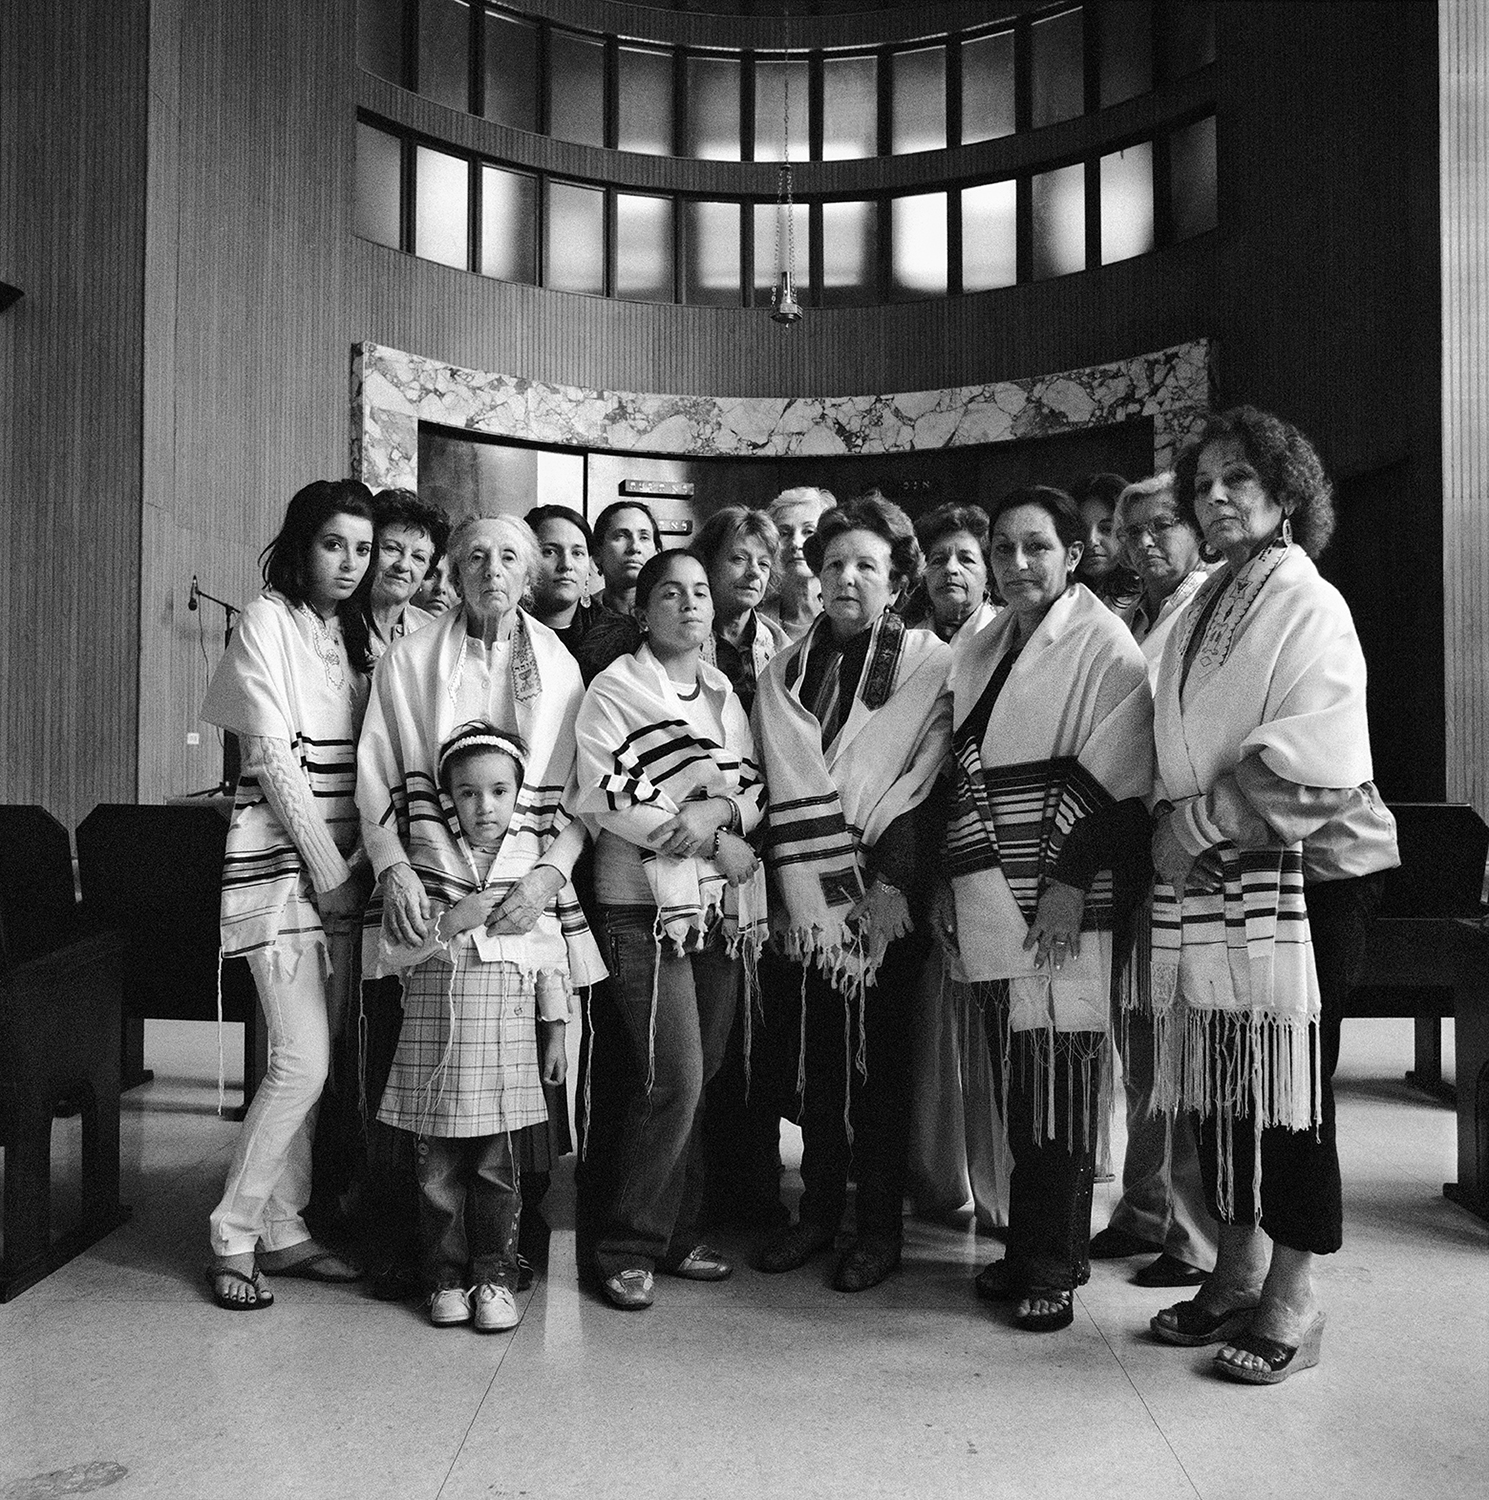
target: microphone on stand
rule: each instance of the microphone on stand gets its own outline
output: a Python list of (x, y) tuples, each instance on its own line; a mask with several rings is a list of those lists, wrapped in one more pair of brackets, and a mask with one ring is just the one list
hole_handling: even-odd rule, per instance
[(194, 612), (199, 609), (198, 599), (200, 591), (197, 576), (193, 574), (191, 582), (191, 587), (187, 605), (188, 610)]

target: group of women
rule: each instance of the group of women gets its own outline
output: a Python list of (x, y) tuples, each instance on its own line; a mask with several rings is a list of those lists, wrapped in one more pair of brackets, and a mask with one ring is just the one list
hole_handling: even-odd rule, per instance
[[(471, 884), (451, 858), (439, 747), (458, 725), (491, 724), (527, 750), (511, 826), (524, 836), (483, 890), (492, 942), (556, 922), (576, 988), (603, 983), (624, 1044), (591, 1049), (582, 1093), (613, 1068), (627, 1079), (587, 1267), (615, 1307), (650, 1306), (656, 1273), (719, 1281), (733, 1267), (699, 1238), (709, 1166), (704, 1103), (734, 1044), (743, 1086), (717, 1104), (730, 1122), (737, 1187), (770, 1209), (756, 1267), (780, 1274), (840, 1246), (833, 1284), (846, 1293), (873, 1287), (899, 1266), (914, 1108), (948, 1119), (969, 1167), (996, 1135), (1009, 1157), (1006, 1254), (976, 1279), (1027, 1330), (1064, 1328), (1089, 1269), (1092, 1192), (1113, 1037), (1123, 1037), (1131, 1120), (1191, 1149), (1219, 1251), (1196, 1295), (1153, 1318), (1154, 1337), (1180, 1345), (1218, 1344), (1221, 1374), (1270, 1383), (1316, 1361), (1322, 1326), (1311, 1258), (1339, 1248), (1341, 1214), (1331, 1086), (1342, 1004), (1382, 870), (1395, 863), (1394, 828), (1371, 783), (1362, 655), (1344, 602), (1313, 565), (1332, 528), (1329, 485), (1307, 439), (1280, 420), (1244, 407), (1209, 420), (1169, 476), (1089, 500), (1030, 485), (989, 507), (945, 506), (920, 525), (876, 493), (839, 505), (823, 491), (788, 491), (765, 513), (726, 507), (685, 551), (663, 551), (648, 508), (624, 499), (589, 525), (564, 507), (459, 523), (448, 547), (460, 604), (430, 622), (355, 602), (375, 546), (372, 510), (358, 485), (320, 483), (300, 492), (266, 560), (266, 595), (250, 607), (209, 693), (208, 717), (245, 737), (245, 762), (224, 882), (224, 948), (249, 954), (271, 1029), (271, 1071), (250, 1112), (213, 1226), (215, 1293), (226, 1306), (268, 1305), (266, 1274), (355, 1275), (304, 1228), (305, 1155), (333, 1012), (333, 932), (368, 908), (368, 943), (417, 940)], [(795, 1223), (779, 1222), (777, 1124), (783, 1111), (801, 1120), (803, 1193)], [(966, 1082), (976, 1073), (994, 1093), (994, 1119), (943, 1099), (915, 1100), (917, 1078)], [(419, 523), (378, 529), (390, 582), (407, 589), (420, 558)], [(1143, 1173), (1123, 1178), (1138, 1241), (1194, 1265), (1142, 1221)], [(1098, 528), (1121, 560), (1087, 588), (1078, 571)], [(935, 1068), (915, 1041), (929, 1014), (949, 1042)], [(605, 587), (588, 599), (591, 562)]]

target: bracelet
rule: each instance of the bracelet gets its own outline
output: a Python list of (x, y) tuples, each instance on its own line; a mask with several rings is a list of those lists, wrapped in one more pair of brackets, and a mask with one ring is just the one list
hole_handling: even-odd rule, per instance
[(875, 876), (875, 883), (889, 895), (903, 896), (903, 891), (882, 876)]
[(719, 852), (719, 842), (721, 837), (726, 830), (722, 825), (715, 830), (713, 839), (710, 858), (716, 859)]

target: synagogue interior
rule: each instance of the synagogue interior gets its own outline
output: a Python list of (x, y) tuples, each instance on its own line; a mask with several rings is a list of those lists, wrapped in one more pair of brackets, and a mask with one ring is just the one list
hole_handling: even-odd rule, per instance
[[(527, 0), (123, 0), (77, 7), (5, 2), (0, 21), (0, 548), (10, 560), (0, 656), (0, 1496), (481, 1497), (1186, 1497), (1483, 1495), (1489, 1458), (1489, 9), (1475, 0)], [(559, 507), (593, 525), (620, 500), (651, 518), (658, 548), (689, 548), (728, 507), (764, 513), (784, 491), (877, 492), (911, 521), (1105, 473), (1136, 482), (1172, 470), (1214, 412), (1272, 412), (1306, 436), (1332, 483), (1335, 532), (1316, 569), (1348, 607), (1363, 658), (1370, 776), (1400, 841), (1345, 1013), (1334, 1076), (1344, 1241), (1314, 1272), (1328, 1322), (1317, 1367), (1266, 1391), (1214, 1376), (1211, 1349), (1154, 1337), (1154, 1314), (1189, 1295), (1134, 1284), (1135, 1259), (1092, 1257), (1063, 1331), (1037, 1338), (973, 1285), (1008, 1244), (1008, 1203), (906, 1201), (891, 1276), (847, 1296), (823, 1259), (779, 1276), (757, 1269), (762, 1233), (711, 1180), (702, 1228), (728, 1279), (657, 1275), (655, 1305), (636, 1315), (595, 1283), (584, 1231), (582, 1127), (552, 1159), (535, 1274), (498, 1337), (430, 1327), (424, 1302), (375, 1297), (368, 1282), (271, 1276), (261, 1318), (226, 1309), (208, 1228), (269, 1050), (248, 961), (219, 949), (219, 891), (241, 746), (204, 708), (292, 496), (317, 479), (412, 493), (451, 523)], [(1084, 1243), (1118, 1212), (1129, 1132), (1114, 1021)], [(582, 994), (561, 1037), (563, 1114), (583, 1123), (592, 1063)], [(782, 1110), (779, 1191), (788, 1210), (802, 1197), (803, 1127)], [(357, 998), (330, 1065), (356, 1119)]]

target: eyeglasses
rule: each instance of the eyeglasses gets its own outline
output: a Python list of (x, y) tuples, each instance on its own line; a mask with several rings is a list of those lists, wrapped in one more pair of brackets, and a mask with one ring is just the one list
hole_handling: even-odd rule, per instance
[(1169, 533), (1185, 524), (1173, 515), (1161, 515), (1153, 518), (1150, 522), (1123, 527), (1119, 534), (1121, 542), (1133, 548), (1141, 545), (1145, 538), (1151, 537), (1153, 541), (1160, 542)]

